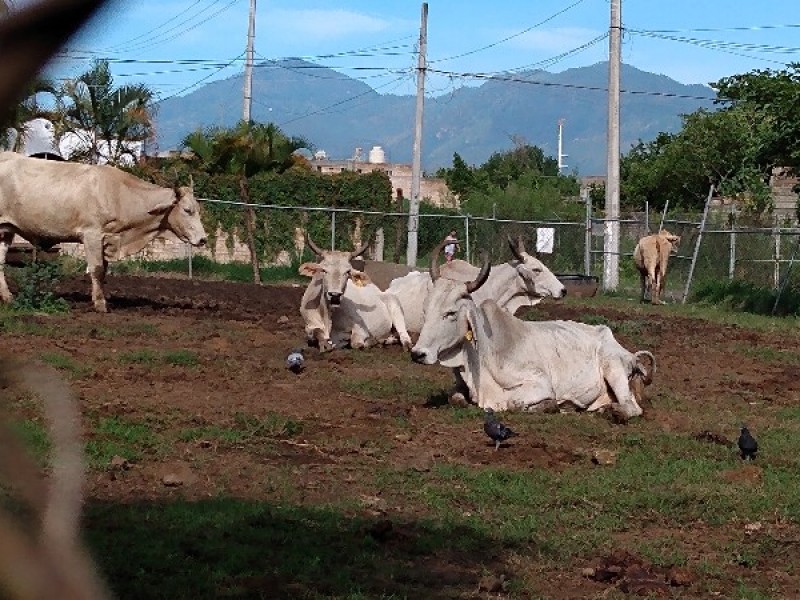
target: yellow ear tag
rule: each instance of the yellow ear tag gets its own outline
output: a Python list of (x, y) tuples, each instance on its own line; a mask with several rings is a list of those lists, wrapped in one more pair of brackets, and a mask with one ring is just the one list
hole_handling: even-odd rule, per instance
[(358, 287), (364, 287), (365, 285), (365, 283), (362, 279), (358, 278), (357, 279), (353, 279), (353, 283)]
[(465, 339), (470, 342), (472, 342), (474, 338), (473, 331), (470, 329), (469, 328), (465, 335)]

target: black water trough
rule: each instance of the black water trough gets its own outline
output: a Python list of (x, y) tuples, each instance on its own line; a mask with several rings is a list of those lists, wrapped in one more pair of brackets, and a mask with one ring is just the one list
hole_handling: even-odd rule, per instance
[(556, 276), (566, 288), (568, 297), (592, 297), (596, 295), (599, 285), (599, 277), (580, 274), (558, 274), (557, 272)]

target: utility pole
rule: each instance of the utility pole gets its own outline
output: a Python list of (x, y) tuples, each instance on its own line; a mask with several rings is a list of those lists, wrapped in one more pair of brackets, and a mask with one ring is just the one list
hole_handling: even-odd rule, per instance
[(252, 84), (254, 53), (255, 24), (256, 6), (256, 0), (250, 0), (249, 22), (248, 31), (246, 56), (244, 80), (244, 91), (243, 114), (242, 118), (245, 123), (249, 123), (251, 119), (252, 95)]
[(617, 289), (619, 281), (619, 261), (620, 233), (619, 214), (620, 192), (620, 112), (619, 108), (620, 94), (621, 30), (621, 0), (610, 0), (611, 11), (609, 55), (607, 158), (604, 241), (604, 266), (603, 287), (604, 291), (613, 291)]
[(563, 153), (563, 126), (566, 120), (562, 118), (558, 120), (558, 173), (561, 174), (564, 168), (568, 167), (563, 161), (568, 155)]
[(417, 265), (419, 216), (421, 165), (421, 153), (425, 79), (426, 69), (427, 29), (428, 4), (424, 2), (421, 9), (421, 21), (417, 75), (417, 89), (414, 136), (412, 156), (412, 169), (411, 192), (409, 210), (407, 252), (407, 265), (413, 267)]

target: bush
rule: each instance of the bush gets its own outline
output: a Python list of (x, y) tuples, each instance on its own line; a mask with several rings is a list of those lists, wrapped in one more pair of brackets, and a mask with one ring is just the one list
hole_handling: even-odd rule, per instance
[(760, 287), (747, 281), (735, 280), (731, 281), (706, 281), (698, 285), (694, 296), (697, 301), (720, 305), (729, 309), (763, 315), (772, 315), (774, 310), (774, 314), (782, 316), (800, 314), (800, 292), (797, 288), (787, 287), (782, 292), (776, 305), (777, 291), (771, 288)]
[(48, 312), (62, 312), (68, 310), (68, 304), (63, 298), (57, 297), (53, 290), (63, 276), (61, 264), (57, 261), (45, 261), (41, 262), (35, 262), (18, 269), (14, 277), (19, 287), (14, 299), (13, 307), (22, 310), (34, 310)]

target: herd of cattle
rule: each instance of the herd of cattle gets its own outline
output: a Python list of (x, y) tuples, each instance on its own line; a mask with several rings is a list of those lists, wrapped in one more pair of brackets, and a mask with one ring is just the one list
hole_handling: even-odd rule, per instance
[[(300, 273), (311, 278), (299, 307), (308, 341), (323, 352), (342, 347), (363, 348), (400, 342), (418, 364), (439, 364), (453, 369), (455, 380), (452, 399), (499, 411), (576, 408), (591, 411), (610, 408), (625, 419), (641, 415), (642, 388), (653, 381), (656, 359), (649, 351), (630, 352), (620, 345), (609, 328), (568, 321), (528, 322), (514, 316), (520, 307), (537, 305), (543, 298), (562, 298), (567, 294), (564, 285), (543, 263), (526, 251), (522, 240), (508, 240), (512, 259), (492, 266), (486, 258), (481, 269), (458, 259), (439, 266), (440, 245), (432, 254), (430, 272), (414, 271), (391, 281), (386, 289), (380, 289), (364, 272), (354, 269), (350, 261), (367, 251), (368, 243), (351, 252), (322, 249), (308, 237), (308, 245), (319, 261), (301, 265)], [(44, 161), (9, 152), (0, 153), (0, 298), (9, 303), (11, 295), (3, 273), (6, 254), (15, 234), (45, 248), (60, 242), (83, 242), (95, 310), (106, 312), (103, 284), (109, 261), (137, 252), (155, 237), (172, 237), (194, 245), (205, 245), (206, 235), (192, 187), (163, 188), (111, 167)], [(664, 231), (641, 239), (633, 255), (642, 278), (642, 301), (649, 290), (652, 303), (659, 303), (668, 260), (681, 238)]]

